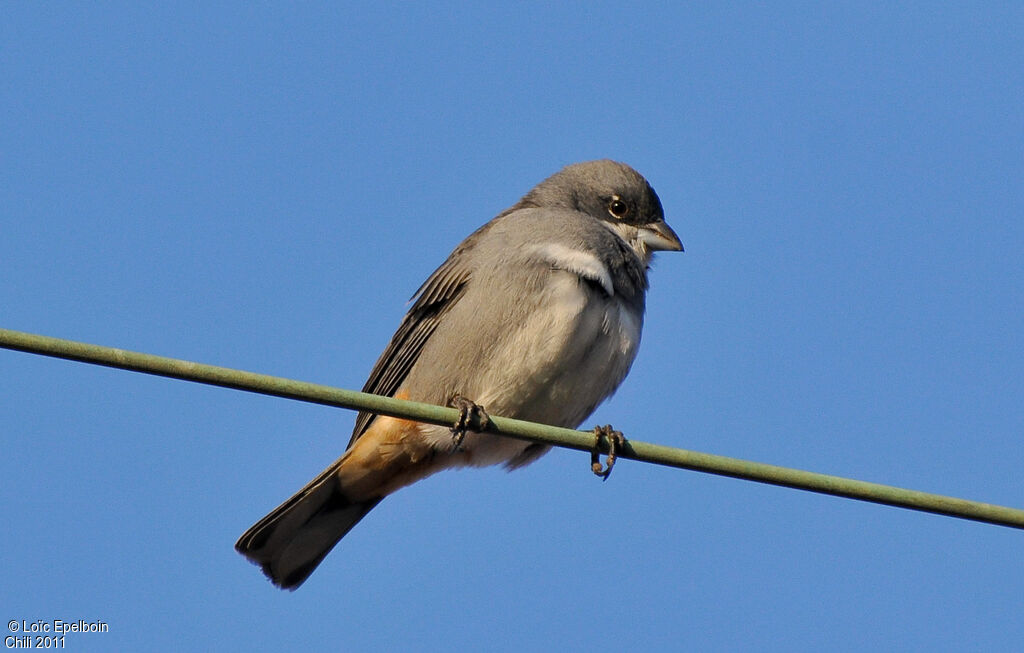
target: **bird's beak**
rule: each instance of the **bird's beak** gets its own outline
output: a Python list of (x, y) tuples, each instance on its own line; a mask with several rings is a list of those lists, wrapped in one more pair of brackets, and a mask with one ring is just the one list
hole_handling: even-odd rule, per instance
[(647, 247), (651, 251), (684, 251), (683, 246), (677, 234), (663, 221), (657, 221), (645, 225), (639, 229), (639, 238)]

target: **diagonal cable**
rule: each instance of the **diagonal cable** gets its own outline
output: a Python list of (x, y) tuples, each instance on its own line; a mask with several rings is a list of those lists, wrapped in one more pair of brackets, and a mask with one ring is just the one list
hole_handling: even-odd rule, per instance
[[(397, 399), (261, 374), (5, 329), (0, 329), (0, 347), (20, 351), (320, 404), (370, 412), (442, 425), (454, 424), (458, 416), (457, 409)], [(725, 476), (1010, 527), (1024, 529), (1024, 510), (784, 467), (653, 444), (630, 439), (618, 452), (618, 457)], [(584, 451), (595, 449), (595, 434), (590, 431), (580, 431), (491, 415), (489, 431), (506, 436)], [(601, 438), (599, 447), (604, 453), (608, 451), (607, 439)]]

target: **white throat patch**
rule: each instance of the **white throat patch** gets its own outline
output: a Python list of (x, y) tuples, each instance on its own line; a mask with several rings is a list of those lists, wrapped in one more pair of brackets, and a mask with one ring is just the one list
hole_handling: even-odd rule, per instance
[(610, 273), (605, 265), (594, 254), (555, 243), (532, 246), (531, 252), (557, 269), (562, 269), (599, 284), (609, 296), (614, 296), (614, 288)]

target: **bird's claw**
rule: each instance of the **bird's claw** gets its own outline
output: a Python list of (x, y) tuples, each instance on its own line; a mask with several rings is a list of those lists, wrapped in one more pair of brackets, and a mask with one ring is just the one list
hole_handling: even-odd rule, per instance
[[(595, 446), (591, 454), (591, 468), (594, 474), (606, 481), (616, 462), (617, 454), (625, 444), (625, 439), (622, 433), (613, 429), (610, 425), (594, 427), (593, 431), (595, 435)], [(600, 462), (600, 446), (602, 435), (608, 440), (608, 453), (605, 465)]]
[(490, 418), (484, 408), (471, 400), (459, 394), (454, 394), (448, 404), (459, 410), (459, 416), (451, 430), (455, 450), (459, 450), (468, 430), (483, 431), (489, 426)]

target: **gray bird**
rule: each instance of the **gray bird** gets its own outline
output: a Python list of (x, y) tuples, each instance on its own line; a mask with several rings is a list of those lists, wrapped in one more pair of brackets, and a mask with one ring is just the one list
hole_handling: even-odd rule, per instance
[(370, 374), (363, 391), (462, 409), (457, 438), (450, 428), (359, 412), (346, 452), (304, 488), (241, 535), (235, 549), (257, 564), (277, 586), (293, 590), (305, 581), (336, 543), (388, 494), (446, 468), (504, 463), (509, 470), (524, 466), (549, 451), (549, 446), (468, 430), (474, 412), (483, 424), (487, 413), (575, 429), (619, 386), (630, 368), (640, 342), (649, 264), (654, 251), (682, 251), (681, 241), (664, 220), (661, 202), (650, 184), (631, 167), (607, 159), (570, 165), (536, 186), (517, 203), (468, 236), (414, 294), (415, 301)]

